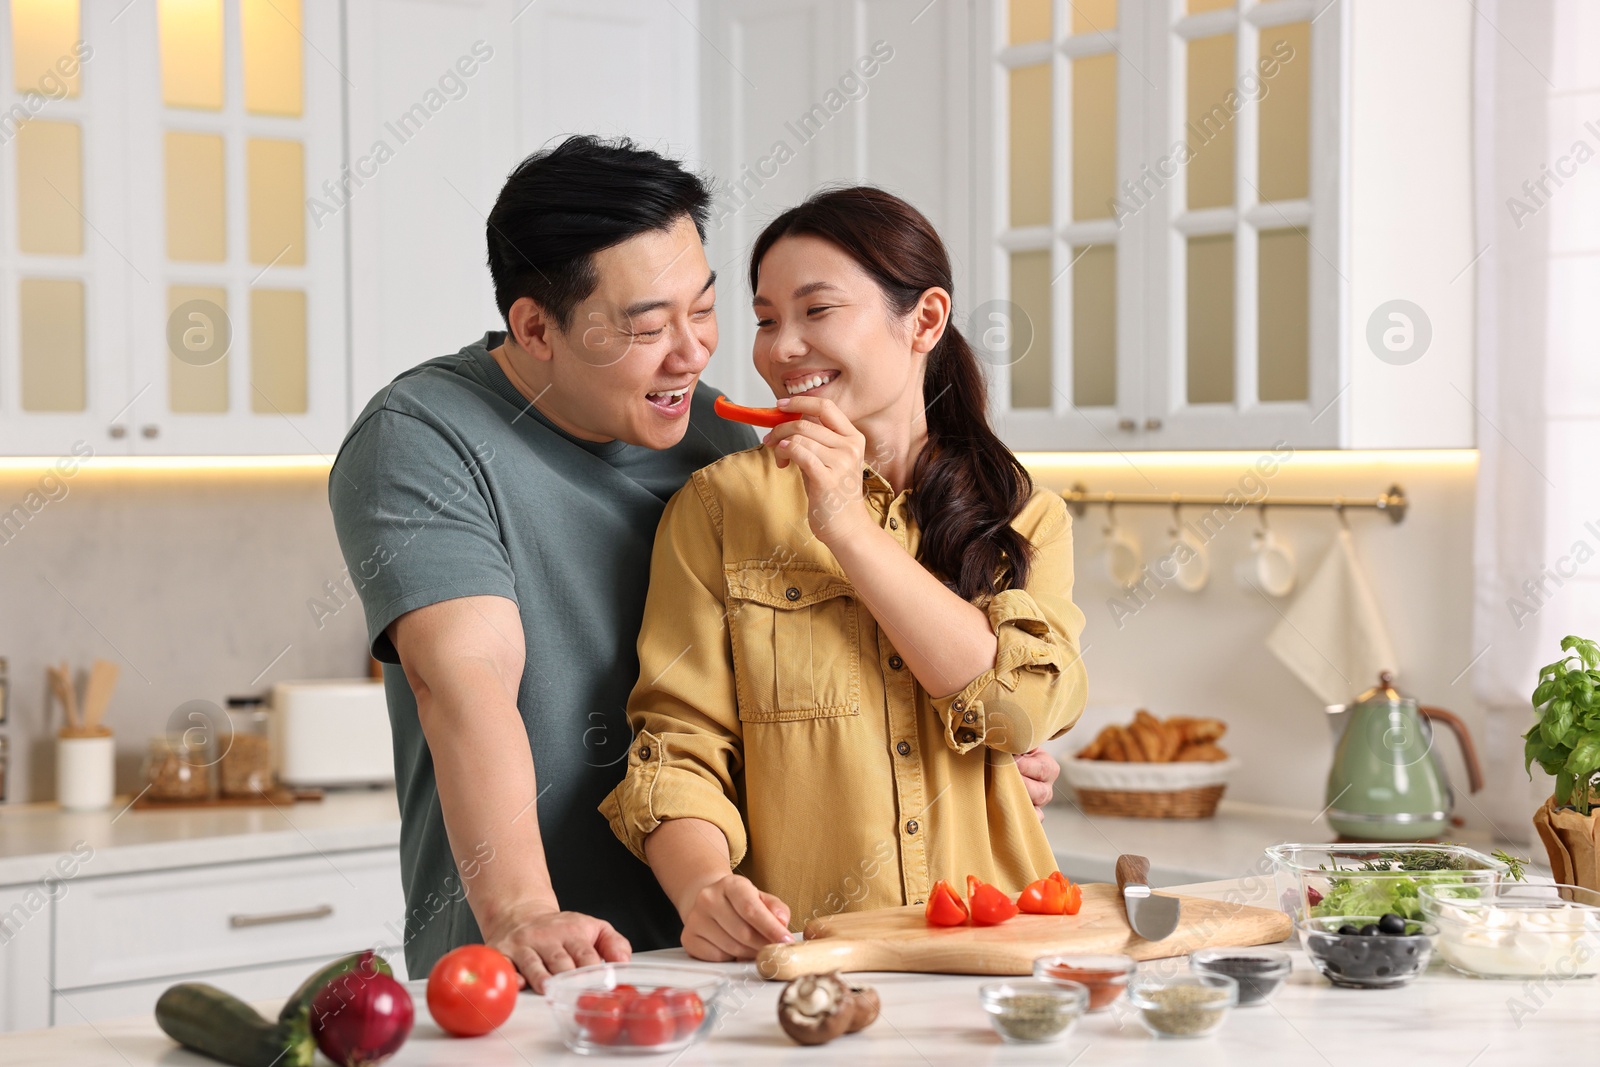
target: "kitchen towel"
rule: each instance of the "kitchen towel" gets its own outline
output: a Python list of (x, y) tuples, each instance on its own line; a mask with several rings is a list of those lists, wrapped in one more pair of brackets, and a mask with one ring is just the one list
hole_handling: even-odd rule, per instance
[(1359, 562), (1349, 529), (1340, 529), (1332, 546), (1307, 585), (1268, 636), (1267, 647), (1325, 704), (1344, 704), (1376, 683), (1380, 670), (1398, 674), (1398, 663), (1376, 599)]

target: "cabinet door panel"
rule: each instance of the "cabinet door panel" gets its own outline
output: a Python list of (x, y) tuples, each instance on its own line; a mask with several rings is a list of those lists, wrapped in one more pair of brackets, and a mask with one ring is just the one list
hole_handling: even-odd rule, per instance
[(50, 1025), (50, 956), (51, 902), (42, 886), (15, 886), (0, 889), (0, 1032), (43, 1028)]

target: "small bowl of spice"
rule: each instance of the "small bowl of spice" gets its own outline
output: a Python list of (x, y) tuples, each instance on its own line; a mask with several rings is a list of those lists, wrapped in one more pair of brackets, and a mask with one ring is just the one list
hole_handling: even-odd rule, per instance
[(1082, 985), (1088, 989), (1089, 996), (1088, 1011), (1093, 1012), (1105, 1010), (1122, 995), (1129, 977), (1136, 967), (1135, 961), (1126, 955), (1080, 955), (1069, 954), (1039, 957), (1034, 964), (1034, 977), (1040, 980)]
[(1264, 1002), (1274, 994), (1292, 971), (1292, 961), (1288, 953), (1278, 949), (1258, 947), (1223, 947), (1197, 950), (1189, 956), (1191, 971), (1232, 977), (1238, 984), (1238, 1003), (1241, 1007)]
[(1015, 979), (984, 984), (979, 987), (980, 1000), (995, 1029), (1006, 1043), (1028, 1044), (1049, 1042), (1064, 1038), (1086, 1009), (1090, 994), (1084, 986), (1071, 982), (1045, 981), (1034, 979)]
[(1195, 1038), (1207, 1036), (1221, 1027), (1231, 1009), (1238, 1001), (1238, 982), (1232, 977), (1201, 972), (1190, 972), (1167, 976), (1148, 974), (1137, 975), (1128, 983), (1127, 996), (1143, 1025), (1157, 1038)]

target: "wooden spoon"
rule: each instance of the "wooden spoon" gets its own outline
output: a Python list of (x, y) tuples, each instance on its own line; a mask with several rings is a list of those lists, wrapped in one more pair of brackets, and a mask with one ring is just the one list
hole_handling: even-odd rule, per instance
[(119, 667), (113, 662), (97, 658), (92, 665), (84, 699), (84, 727), (87, 731), (98, 732), (105, 711), (109, 703), (119, 675)]
[(69, 664), (65, 661), (57, 665), (48, 665), (47, 673), (53, 693), (62, 707), (68, 732), (77, 733), (81, 731), (81, 725), (77, 717), (77, 709), (75, 692), (71, 677)]

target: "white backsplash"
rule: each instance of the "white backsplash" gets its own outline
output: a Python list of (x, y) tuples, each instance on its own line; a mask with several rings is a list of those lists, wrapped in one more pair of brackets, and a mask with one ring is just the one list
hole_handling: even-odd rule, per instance
[[(0, 550), (0, 653), (11, 660), (12, 700), (12, 799), (49, 799), (53, 794), (53, 730), (44, 713), (44, 663), (65, 657), (82, 669), (96, 656), (119, 660), (123, 679), (107, 719), (118, 735), (120, 791), (136, 790), (146, 742), (185, 701), (256, 692), (284, 679), (359, 676), (366, 665), (360, 606), (336, 591), (344, 576), (320, 472), (96, 472), (91, 461), (61, 499), (51, 502)], [(1317, 812), (1332, 748), (1319, 702), (1264, 647), (1281, 607), (1237, 585), (1232, 574), (1258, 520), (1254, 508), (1236, 514), (1212, 541), (1212, 581), (1196, 595), (1169, 584), (1134, 614), (1106, 576), (1098, 554), (1106, 511), (1096, 505), (1076, 525), (1079, 603), (1088, 618), (1084, 639), (1094, 705), (1221, 717), (1231, 724), (1224, 746), (1243, 761), (1229, 798)], [(1488, 729), (1470, 684), (1474, 463), (1427, 453), (1384, 453), (1327, 462), (1323, 453), (1292, 456), (1264, 484), (1269, 495), (1374, 495), (1395, 481), (1404, 486), (1412, 507), (1398, 527), (1374, 512), (1351, 511), (1349, 520), (1402, 663), (1401, 686), (1416, 697), (1458, 712), (1473, 729), (1490, 776), (1489, 794), (1457, 806), (1472, 826), (1526, 835), (1534, 791), (1520, 773), (1520, 721)], [(1059, 489), (1078, 481), (1097, 491), (1217, 493), (1239, 488), (1256, 456), (1131, 455), (1127, 457), (1027, 456), (1039, 484)], [(1293, 545), (1302, 583), (1326, 550), (1337, 524), (1332, 513), (1268, 508), (1268, 522)], [(1166, 549), (1169, 509), (1126, 507), (1117, 518), (1140, 538), (1149, 561)], [(0, 473), (0, 507), (23, 498), (39, 476)], [(1440, 740), (1459, 793), (1465, 780), (1452, 741)]]

